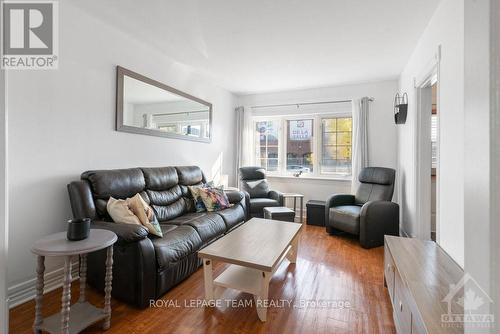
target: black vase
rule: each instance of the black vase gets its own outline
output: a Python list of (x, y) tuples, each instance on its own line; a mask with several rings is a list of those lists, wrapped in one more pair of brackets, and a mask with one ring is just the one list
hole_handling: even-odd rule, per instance
[(77, 241), (85, 239), (89, 236), (90, 225), (91, 221), (89, 218), (84, 218), (82, 219), (77, 219), (69, 220), (68, 223), (67, 235), (67, 239), (71, 241)]

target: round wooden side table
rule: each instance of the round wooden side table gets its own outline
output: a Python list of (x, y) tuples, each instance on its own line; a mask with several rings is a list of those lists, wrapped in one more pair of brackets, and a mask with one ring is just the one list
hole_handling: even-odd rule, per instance
[[(97, 322), (104, 319), (103, 330), (110, 328), (113, 252), (113, 245), (117, 239), (116, 234), (108, 230), (96, 229), (91, 229), (88, 238), (80, 241), (69, 241), (66, 237), (66, 231), (50, 235), (39, 240), (33, 245), (31, 251), (38, 256), (36, 273), (37, 271), (35, 318), (33, 329), (37, 334), (42, 330), (52, 333), (77, 333)], [(44, 319), (41, 314), (44, 285), (44, 273), (45, 269), (44, 262), (46, 256), (64, 256), (64, 267), (62, 301), (61, 312)], [(105, 283), (105, 300), (103, 309), (96, 307), (85, 301), (86, 274), (87, 267), (86, 260), (86, 254), (107, 248)], [(80, 292), (78, 302), (71, 307), (71, 258), (77, 255), (79, 256), (80, 274)]]

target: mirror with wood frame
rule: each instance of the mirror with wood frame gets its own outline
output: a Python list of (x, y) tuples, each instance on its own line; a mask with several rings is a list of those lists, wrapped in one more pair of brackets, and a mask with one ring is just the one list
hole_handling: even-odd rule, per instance
[(121, 67), (117, 66), (116, 130), (125, 132), (205, 142), (211, 142), (212, 104), (171, 87), (167, 85)]

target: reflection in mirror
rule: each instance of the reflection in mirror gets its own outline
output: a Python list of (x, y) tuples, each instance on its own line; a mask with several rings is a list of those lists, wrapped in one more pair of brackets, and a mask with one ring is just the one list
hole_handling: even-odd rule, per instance
[(176, 90), (172, 88), (137, 74), (119, 67), (118, 72), (118, 122), (117, 126), (118, 130), (161, 136), (202, 141), (210, 141), (211, 104)]

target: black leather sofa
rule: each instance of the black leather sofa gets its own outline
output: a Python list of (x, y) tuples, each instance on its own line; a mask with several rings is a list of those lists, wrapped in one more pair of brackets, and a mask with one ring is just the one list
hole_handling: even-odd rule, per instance
[(249, 217), (263, 217), (263, 211), (264, 207), (276, 207), (283, 206), (284, 201), (282, 193), (278, 191), (269, 189), (269, 184), (266, 178), (266, 171), (264, 168), (255, 166), (239, 167), (240, 188), (245, 193), (249, 216)]
[(356, 195), (346, 194), (334, 194), (327, 199), (325, 207), (325, 217), (326, 229), (330, 234), (334, 234), (339, 231), (347, 232), (351, 234), (359, 235), (360, 245), (365, 248), (372, 248), (384, 245), (384, 235), (399, 235), (399, 205), (395, 203), (391, 202), (393, 196), (395, 179), (395, 169), (379, 167), (367, 167), (362, 170), (359, 175), (360, 186), (357, 191)]
[[(82, 173), (81, 180), (68, 183), (69, 195), (74, 218), (92, 218), (92, 228), (106, 229), (117, 233), (118, 240), (114, 247), (113, 282), (112, 295), (116, 298), (144, 309), (149, 305), (149, 301), (157, 299), (198, 269), (201, 263), (197, 256), (197, 251), (244, 223), (247, 214), (244, 194), (240, 192), (228, 192), (228, 197), (233, 206), (227, 209), (216, 212), (195, 212), (193, 199), (187, 186), (200, 184), (206, 182), (204, 175), (200, 168), (196, 166), (141, 168), (89, 171)], [(107, 213), (106, 206), (109, 197), (124, 199), (132, 196), (139, 193), (153, 209), (164, 233), (162, 238), (149, 235), (146, 229), (140, 225), (118, 224), (113, 222)], [(87, 282), (100, 290), (104, 290), (104, 277), (105, 251), (88, 254)]]

